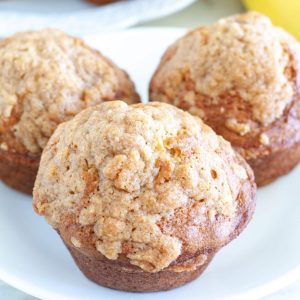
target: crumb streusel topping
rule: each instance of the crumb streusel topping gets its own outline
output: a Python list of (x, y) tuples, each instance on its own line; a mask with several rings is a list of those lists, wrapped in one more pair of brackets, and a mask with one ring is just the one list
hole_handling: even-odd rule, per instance
[[(34, 191), (34, 208), (39, 214), (44, 215), (53, 227), (59, 229), (70, 216), (75, 216), (73, 220), (81, 227), (92, 226), (96, 241), (95, 248), (109, 259), (116, 260), (120, 254), (125, 254), (132, 264), (150, 272), (157, 272), (170, 265), (182, 252), (183, 242), (174, 235), (164, 233), (158, 225), (159, 221), (170, 219), (179, 208), (194, 204), (207, 207), (212, 222), (217, 222), (215, 216), (222, 216), (228, 219), (227, 229), (217, 233), (219, 237), (227, 234), (235, 225), (230, 220), (234, 218), (238, 204), (236, 200), (242, 183), (248, 179), (245, 169), (237, 162), (235, 153), (228, 142), (218, 136), (198, 118), (167, 104), (161, 103), (138, 104), (129, 106), (122, 101), (112, 101), (87, 109), (68, 122), (61, 124), (54, 133), (43, 153)], [(83, 243), (79, 236), (71, 238), (72, 244), (80, 248)], [(186, 243), (196, 242), (191, 239)]]
[(268, 125), (281, 116), (285, 108), (292, 100), (296, 92), (296, 80), (295, 72), (299, 67), (299, 44), (288, 34), (282, 30), (272, 25), (269, 19), (257, 13), (251, 12), (222, 19), (210, 26), (204, 26), (192, 31), (173, 44), (166, 53), (158, 70), (153, 79), (151, 97), (153, 101), (162, 101), (173, 103), (178, 106), (184, 102), (188, 110), (197, 105), (197, 101), (205, 101), (214, 105), (218, 102), (221, 106), (223, 97), (232, 96), (245, 100), (252, 105), (252, 119), (263, 125)]
[(67, 35), (60, 31), (48, 29), (43, 31), (19, 33), (0, 42), (0, 143), (5, 142), (6, 146), (17, 152), (28, 152), (34, 154), (39, 154), (45, 146), (49, 138), (58, 124), (71, 118), (86, 107), (94, 105), (106, 100), (111, 100), (116, 97), (128, 98), (128, 102), (136, 102), (136, 97), (133, 85), (124, 73), (109, 61), (96, 51), (90, 48), (81, 40)]

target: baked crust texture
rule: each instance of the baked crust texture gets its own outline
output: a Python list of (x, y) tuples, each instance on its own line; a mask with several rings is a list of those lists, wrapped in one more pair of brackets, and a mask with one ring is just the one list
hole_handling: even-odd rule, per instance
[[(120, 101), (111, 101), (83, 111), (72, 120), (59, 126), (50, 140), (42, 156), (40, 168), (34, 190), (33, 206), (37, 213), (45, 216), (47, 220), (59, 233), (79, 266), (89, 278), (101, 284), (119, 289), (144, 291), (167, 289), (185, 283), (200, 274), (216, 252), (239, 234), (251, 218), (254, 210), (256, 189), (252, 171), (243, 159), (231, 148), (230, 144), (216, 134), (198, 118), (167, 104), (157, 103), (128, 105)], [(142, 272), (140, 279), (144, 284), (133, 287), (129, 280), (126, 288), (126, 278), (137, 272)], [(160, 276), (170, 278), (170, 285), (163, 286), (154, 283)], [(169, 274), (187, 272), (177, 278)], [(119, 276), (121, 284), (113, 280), (114, 276)], [(101, 273), (102, 266), (108, 273)], [(154, 285), (149, 285), (152, 279)]]
[[(86, 45), (82, 40), (70, 36), (58, 30), (47, 29), (41, 31), (20, 33), (0, 41), (0, 143), (1, 153), (0, 157), (2, 168), (0, 172), (0, 178), (14, 188), (32, 193), (33, 185), (36, 175), (37, 167), (36, 163), (39, 159), (42, 151), (58, 124), (71, 119), (79, 112), (87, 107), (118, 98), (131, 103), (139, 102), (139, 97), (136, 92), (133, 84), (126, 73), (97, 51)], [(34, 156), (34, 163), (31, 161)], [(16, 171), (16, 176), (12, 173)]]
[(20, 33), (0, 41), (0, 146), (12, 152), (40, 155), (57, 125), (72, 118), (79, 112), (87, 107), (118, 98), (126, 100), (130, 103), (138, 102), (139, 98), (135, 91), (132, 83), (126, 73), (97, 51), (86, 45), (82, 40), (70, 36), (58, 30), (48, 29), (40, 31)]
[[(206, 26), (195, 29), (171, 45), (164, 55), (152, 79), (150, 86), (150, 100), (171, 103), (200, 117), (219, 134), (229, 141), (236, 149), (249, 163), (254, 170), (256, 181), (259, 186), (266, 184), (286, 173), (300, 161), (299, 149), (300, 135), (299, 63), (300, 51), (299, 43), (287, 33), (277, 27), (273, 26), (268, 18), (256, 13), (252, 12), (225, 18), (210, 26)], [(290, 163), (282, 161), (285, 151)]]

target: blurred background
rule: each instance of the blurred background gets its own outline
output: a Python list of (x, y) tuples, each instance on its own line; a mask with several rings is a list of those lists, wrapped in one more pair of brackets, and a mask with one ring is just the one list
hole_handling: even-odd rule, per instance
[[(268, 15), (274, 23), (283, 27), (300, 39), (300, 23), (297, 18), (300, 14), (300, 0), (122, 0), (116, 1), (103, 0), (18, 0), (0, 0), (0, 37), (4, 37), (19, 31), (32, 30), (47, 27), (59, 28), (69, 33), (83, 37), (100, 33), (129, 28), (156, 26), (193, 28), (202, 24), (211, 23), (222, 17), (242, 12), (248, 9), (256, 10)], [(0, 300), (31, 300), (36, 299), (6, 285), (0, 281)], [(286, 299), (293, 300), (300, 299), (300, 282), (290, 287), (266, 298), (263, 300), (281, 300)], [(103, 1), (110, 2), (106, 4), (98, 5), (90, 2), (101, 2)]]
[[(81, 36), (94, 34), (100, 32), (121, 29), (134, 26), (159, 26), (194, 27), (198, 25), (212, 22), (221, 17), (242, 11), (247, 8), (259, 11), (269, 15), (274, 23), (282, 26), (300, 39), (299, 21), (297, 21), (300, 14), (300, 0), (41, 0), (0, 0), (0, 36), (5, 36), (21, 30), (25, 30), (36, 29), (44, 27), (55, 27), (60, 28), (72, 34)], [(96, 4), (94, 3), (102, 3), (102, 5)]]

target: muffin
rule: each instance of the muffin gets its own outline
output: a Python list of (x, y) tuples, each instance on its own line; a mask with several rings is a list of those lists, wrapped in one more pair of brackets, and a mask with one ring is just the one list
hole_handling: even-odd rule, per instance
[(150, 100), (155, 101), (160, 101), (171, 103), (200, 117), (219, 134), (229, 141), (234, 147), (248, 162), (254, 171), (257, 185), (262, 186), (289, 172), (300, 161), (300, 114), (299, 91), (299, 44), (295, 39), (281, 29), (273, 26), (268, 18), (252, 12), (223, 19), (210, 26), (204, 26), (193, 30), (177, 41), (166, 51), (157, 70), (152, 79), (150, 86)]
[(89, 47), (81, 40), (67, 35), (60, 31), (47, 29), (42, 31), (21, 33), (0, 41), (0, 179), (12, 187), (31, 195), (39, 163), (41, 152), (58, 124), (68, 120), (85, 108), (116, 98), (126, 99), (130, 103), (139, 102), (139, 97), (136, 92), (133, 84), (126, 73), (97, 51)]
[(82, 272), (91, 280), (106, 287), (129, 291), (152, 291), (167, 290), (184, 284), (196, 278), (202, 273), (218, 250), (240, 234), (251, 218), (254, 210), (256, 189), (253, 172), (241, 156), (235, 152), (227, 141), (217, 135), (198, 118), (173, 106), (162, 103), (140, 104), (128, 105), (121, 101), (111, 101), (86, 110), (80, 113), (72, 120), (60, 125), (57, 129), (44, 150), (33, 194), (33, 207), (38, 214), (45, 216), (47, 220), (59, 234)]

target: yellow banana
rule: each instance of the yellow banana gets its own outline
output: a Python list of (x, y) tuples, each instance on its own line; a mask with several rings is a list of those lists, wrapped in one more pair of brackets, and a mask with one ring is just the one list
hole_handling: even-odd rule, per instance
[(257, 11), (269, 16), (274, 24), (282, 27), (291, 33), (300, 40), (300, 0), (243, 0), (244, 4), (248, 9)]

